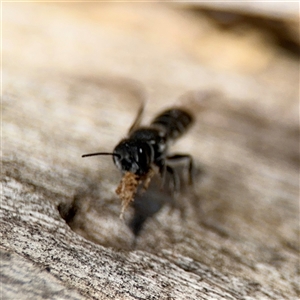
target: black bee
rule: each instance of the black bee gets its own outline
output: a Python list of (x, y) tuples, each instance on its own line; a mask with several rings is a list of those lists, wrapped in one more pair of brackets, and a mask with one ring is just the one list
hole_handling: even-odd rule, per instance
[(193, 165), (192, 156), (185, 154), (168, 155), (168, 148), (171, 142), (177, 139), (186, 132), (193, 122), (193, 118), (191, 114), (182, 108), (171, 108), (164, 111), (153, 119), (149, 126), (145, 127), (139, 127), (141, 117), (143, 110), (142, 106), (137, 117), (130, 129), (128, 137), (122, 140), (115, 148), (112, 153), (108, 152), (100, 152), (81, 155), (84, 157), (102, 155), (112, 155), (115, 164), (119, 170), (123, 173), (129, 172), (135, 174), (141, 178), (150, 172), (153, 166), (157, 167), (164, 181), (165, 176), (167, 171), (172, 177), (174, 190), (178, 190), (180, 183), (179, 177), (172, 165), (175, 162), (185, 161), (188, 168), (189, 179), (189, 183), (192, 183), (192, 173)]

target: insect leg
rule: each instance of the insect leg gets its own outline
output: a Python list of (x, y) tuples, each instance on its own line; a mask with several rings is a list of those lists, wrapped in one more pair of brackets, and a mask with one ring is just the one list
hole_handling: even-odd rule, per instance
[[(177, 173), (172, 166), (166, 164), (164, 160), (160, 160), (158, 164), (159, 172), (161, 175), (161, 189), (165, 189), (169, 190), (173, 192), (175, 191), (179, 191), (180, 181), (180, 179)], [(172, 187), (171, 185), (172, 183)]]
[(131, 133), (139, 127), (141, 122), (145, 106), (145, 102), (142, 102), (135, 119), (128, 132), (129, 134)]
[[(170, 175), (173, 182), (173, 190), (175, 193), (179, 191), (180, 189), (180, 179), (177, 171), (172, 167), (168, 165), (166, 165), (166, 172)], [(164, 176), (166, 176), (165, 174)]]
[(188, 184), (192, 185), (193, 183), (194, 167), (193, 160), (191, 156), (187, 154), (174, 154), (176, 155), (169, 156), (167, 157), (166, 162), (167, 165), (171, 165), (169, 164), (181, 166), (186, 170), (187, 170), (187, 174)]

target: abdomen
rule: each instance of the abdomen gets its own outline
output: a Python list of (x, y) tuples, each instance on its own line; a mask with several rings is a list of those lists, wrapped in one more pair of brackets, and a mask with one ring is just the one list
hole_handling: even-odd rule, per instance
[(165, 133), (165, 138), (168, 140), (176, 139), (186, 132), (187, 130), (193, 122), (193, 118), (191, 114), (187, 112), (182, 109), (175, 108), (173, 109), (169, 109), (165, 111), (160, 114), (151, 122), (151, 126), (158, 128)]

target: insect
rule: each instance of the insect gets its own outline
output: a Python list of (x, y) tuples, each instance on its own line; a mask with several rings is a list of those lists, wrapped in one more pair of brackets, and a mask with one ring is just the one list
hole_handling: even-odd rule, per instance
[(187, 154), (181, 154), (169, 155), (168, 152), (169, 145), (183, 135), (192, 124), (194, 120), (191, 114), (182, 108), (176, 107), (168, 109), (157, 115), (147, 127), (140, 126), (141, 117), (144, 109), (144, 105), (140, 109), (136, 118), (128, 133), (128, 137), (119, 142), (112, 152), (100, 152), (85, 154), (81, 157), (87, 157), (99, 155), (112, 155), (115, 166), (124, 174), (116, 192), (122, 200), (122, 208), (120, 217), (122, 218), (125, 210), (129, 203), (133, 200), (139, 186), (142, 184), (144, 189), (147, 189), (152, 177), (155, 173), (159, 173), (162, 178), (162, 186), (168, 173), (172, 179), (172, 186), (175, 191), (179, 190), (180, 184), (180, 177), (178, 173), (172, 165), (184, 162), (188, 172), (188, 180), (191, 185), (192, 177), (193, 161), (191, 156)]

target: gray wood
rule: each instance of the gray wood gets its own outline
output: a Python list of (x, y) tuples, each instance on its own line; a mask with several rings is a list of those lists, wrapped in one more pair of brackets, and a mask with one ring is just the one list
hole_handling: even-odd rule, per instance
[[(283, 53), (275, 57), (265, 54), (271, 61), (259, 73), (217, 70), (190, 56), (170, 38), (168, 49), (140, 38), (151, 31), (163, 40), (166, 34), (158, 21), (169, 20), (168, 26), (183, 21), (181, 30), (198, 28), (196, 20), (186, 24), (182, 15), (168, 7), (149, 5), (145, 11), (139, 6), (86, 6), (86, 12), (79, 7), (65, 5), (27, 4), (5, 3), (3, 7), (3, 48), (2, 147), (1, 254), (1, 295), (3, 299), (297, 299), (299, 292), (299, 114), (298, 106), (299, 80), (297, 59)], [(114, 192), (121, 177), (109, 157), (81, 158), (82, 153), (111, 150), (126, 134), (143, 99), (148, 99), (144, 120), (145, 124), (164, 107), (180, 103), (193, 111), (197, 121), (193, 128), (172, 147), (172, 153), (177, 151), (191, 154), (199, 172), (194, 187), (179, 196), (175, 206), (166, 205), (153, 217), (148, 219), (137, 240), (127, 225), (134, 212), (130, 208), (125, 214), (125, 222), (119, 219), (121, 204)], [(158, 18), (150, 31), (124, 26), (139, 21), (139, 14)], [(76, 214), (68, 225), (63, 218), (75, 202)], [(151, 191), (145, 197), (156, 197)], [(130, 11), (136, 12), (122, 19)], [(162, 15), (156, 15), (158, 6)]]

